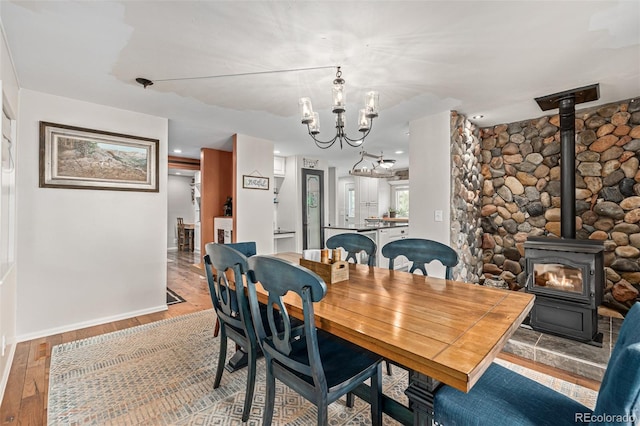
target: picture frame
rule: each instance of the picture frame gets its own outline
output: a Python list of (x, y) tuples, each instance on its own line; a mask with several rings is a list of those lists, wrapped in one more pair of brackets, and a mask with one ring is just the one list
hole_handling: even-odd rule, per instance
[(261, 176), (243, 175), (243, 188), (250, 189), (269, 190), (269, 178)]
[(57, 188), (159, 192), (159, 140), (155, 139), (40, 121), (39, 180), (39, 188)]

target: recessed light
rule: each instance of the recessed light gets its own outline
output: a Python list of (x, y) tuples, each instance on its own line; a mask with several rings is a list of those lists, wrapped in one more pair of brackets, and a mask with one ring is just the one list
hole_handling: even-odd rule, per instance
[(274, 150), (274, 154), (280, 154), (280, 151), (278, 150)]
[(174, 149), (173, 152), (176, 153), (182, 153), (182, 150), (180, 149)]
[(181, 175), (181, 172), (175, 172), (176, 175)]
[(472, 116), (472, 119), (480, 119), (484, 117), (483, 115), (476, 115)]
[(399, 151), (395, 151), (395, 154), (402, 154), (405, 152), (401, 150), (397, 150)]

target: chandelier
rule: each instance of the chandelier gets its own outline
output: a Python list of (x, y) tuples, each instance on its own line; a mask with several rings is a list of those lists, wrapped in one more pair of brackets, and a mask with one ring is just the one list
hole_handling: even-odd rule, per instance
[(338, 140), (342, 149), (344, 143), (354, 147), (361, 146), (371, 130), (373, 119), (378, 116), (378, 107), (379, 93), (376, 91), (370, 91), (365, 94), (365, 108), (359, 111), (358, 122), (358, 129), (362, 134), (361, 138), (353, 139), (348, 137), (344, 129), (345, 125), (345, 119), (346, 103), (344, 89), (345, 80), (341, 78), (342, 73), (338, 65), (332, 89), (333, 101), (332, 111), (336, 116), (336, 135), (331, 139), (323, 142), (315, 137), (320, 133), (319, 118), (318, 113), (314, 112), (312, 106), (310, 98), (306, 97), (301, 98), (299, 102), (302, 123), (307, 125), (308, 132), (318, 147), (322, 149), (326, 149), (330, 147)]

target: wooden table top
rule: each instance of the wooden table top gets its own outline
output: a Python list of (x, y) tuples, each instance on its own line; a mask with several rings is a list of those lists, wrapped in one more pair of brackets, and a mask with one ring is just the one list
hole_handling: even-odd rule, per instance
[[(318, 327), (368, 349), (402, 365), (466, 392), (474, 385), (524, 319), (533, 305), (534, 298), (531, 294), (504, 290), (362, 265), (350, 264), (349, 280), (328, 285), (327, 294), (321, 302), (314, 304), (316, 323)], [(300, 298), (290, 292), (284, 300), (292, 316), (302, 317)], [(296, 253), (280, 253), (276, 256), (298, 264), (300, 255)]]

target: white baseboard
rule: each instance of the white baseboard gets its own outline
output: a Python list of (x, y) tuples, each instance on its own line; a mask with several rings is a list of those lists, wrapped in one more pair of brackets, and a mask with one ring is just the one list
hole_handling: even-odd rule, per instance
[(12, 343), (10, 347), (9, 351), (7, 355), (8, 357), (8, 361), (5, 366), (5, 368), (0, 379), (0, 401), (3, 401), (5, 391), (11, 369), (17, 343)]
[(168, 310), (167, 304), (163, 304), (158, 306), (142, 310), (129, 312), (108, 317), (98, 318), (83, 322), (71, 324), (21, 335), (16, 337), (17, 342), (22, 342), (39, 338), (49, 336), (79, 329), (107, 323), (144, 315), (157, 312)]

